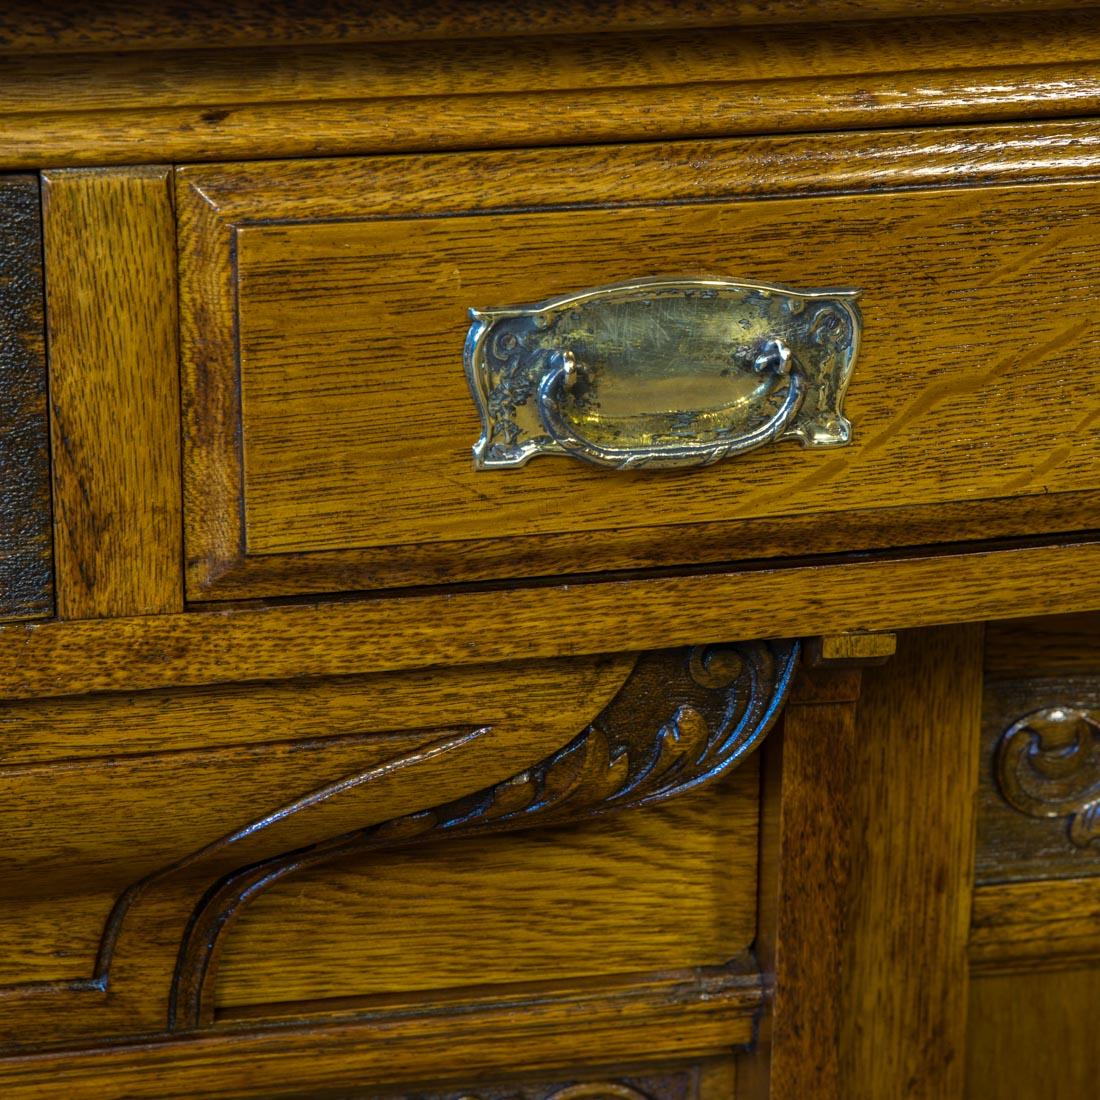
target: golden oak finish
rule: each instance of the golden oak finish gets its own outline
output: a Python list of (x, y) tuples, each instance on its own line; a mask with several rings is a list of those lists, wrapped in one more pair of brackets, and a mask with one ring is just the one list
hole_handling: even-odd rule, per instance
[[(23, 168), (18, 246), (0, 264), (0, 364), (38, 353), (35, 222), (42, 212), (52, 428), (51, 499), (9, 506), (4, 529), (56, 524), (56, 618), (0, 625), (0, 1092), (7, 1097), (379, 1097), (386, 1100), (994, 1100), (1094, 1092), (1098, 847), (1088, 845), (1098, 738), (1074, 710), (1100, 710), (1100, 417), (1095, 310), (1100, 203), (1100, 7), (1057, 0), (617, 0), (611, 2), (199, 0), (179, 10), (148, 0), (13, 2), (0, 11), (0, 172)], [(865, 335), (847, 405), (853, 445), (828, 453), (783, 445), (688, 473), (619, 475), (543, 458), (513, 473), (473, 474), (469, 451), (480, 425), (462, 373), (467, 306), (514, 303), (618, 279), (705, 270), (741, 279), (861, 288)], [(1048, 802), (1013, 801), (1003, 759), (1035, 772)], [(1057, 710), (1050, 744), (1018, 737), (1036, 711)]]
[[(1096, 335), (1081, 305), (1090, 289), (1098, 193), (1090, 183), (740, 203), (733, 198), (769, 188), (770, 179), (743, 162), (746, 144), (582, 151), (542, 158), (496, 154), (344, 163), (336, 174), (311, 163), (188, 171), (183, 176), (181, 223), (186, 425), (186, 523), (191, 597), (246, 596), (517, 574), (546, 568), (506, 540), (589, 535), (572, 571), (601, 569), (600, 531), (652, 527), (655, 514), (680, 529), (681, 562), (694, 560), (690, 524), (767, 519), (785, 547), (779, 516), (818, 515), (825, 530), (831, 513), (959, 503), (976, 499), (1021, 498), (1020, 535), (1033, 530), (1026, 497), (1083, 490), (1095, 480), (1097, 410), (1086, 367)], [(628, 278), (694, 269), (782, 284), (861, 287), (864, 336), (845, 405), (855, 432), (849, 447), (809, 451), (778, 444), (704, 470), (667, 474), (608, 472), (572, 462), (543, 458), (518, 471), (474, 471), (468, 454), (480, 426), (459, 361), (467, 306), (515, 303)], [(506, 177), (488, 202), (458, 197), (468, 179), (492, 173)], [(699, 195), (700, 155), (709, 167), (707, 205), (659, 205), (691, 187)], [(551, 210), (601, 175), (596, 209)], [(840, 138), (831, 152), (819, 142), (799, 151), (811, 173), (815, 156), (847, 158)], [(502, 543), (475, 557), (465, 544), (490, 529)], [(410, 170), (421, 174), (416, 190), (392, 193)], [(556, 260), (565, 247), (571, 255), (567, 284)], [(1044, 385), (1046, 373), (1065, 361), (1058, 385)], [(954, 280), (967, 291), (943, 296), (939, 287)], [(1042, 268), (1044, 291), (1037, 301), (1032, 273)], [(1028, 326), (1005, 326), (1002, 318), (1024, 314)], [(941, 522), (936, 541), (958, 537)], [(1049, 271), (1044, 260), (1054, 249), (1060, 262)], [(726, 554), (739, 555), (734, 528)]]
[[(167, 52), (168, 41), (130, 41), (127, 55), (75, 53), (0, 57), (0, 167), (349, 154), (695, 137), (1084, 115), (1097, 109), (1100, 44), (1096, 10), (966, 19), (937, 17), (943, 6), (916, 20), (898, 4), (856, 14), (894, 16), (892, 20), (756, 28), (732, 25), (741, 14), (722, 4), (682, 13), (675, 32), (667, 25), (675, 5), (623, 20), (624, 4), (567, 17), (556, 2), (526, 25), (538, 35), (515, 34), (528, 16), (509, 5), (506, 39), (498, 25), (472, 42), (443, 30), (450, 23), (478, 25), (465, 3), (420, 21), (420, 40), (365, 44), (356, 39), (407, 37), (353, 32), (344, 11), (329, 43), (311, 43), (308, 29), (255, 59), (257, 38), (279, 41), (278, 20), (267, 18), (240, 49), (241, 23), (228, 28), (220, 6), (204, 41), (201, 14), (191, 13), (192, 41)], [(771, 2), (754, 23), (782, 21), (784, 14)], [(810, 21), (828, 16), (817, 3), (802, 7)], [(85, 19), (86, 42), (97, 35)]]
[[(0, 1028), (6, 1041), (30, 1035), (27, 1003), (43, 1002), (44, 993), (29, 990), (28, 983), (87, 981), (103, 969), (95, 956), (110, 908), (128, 888), (149, 876), (136, 907), (150, 906), (145, 928), (130, 917), (115, 946), (109, 1018), (122, 1027), (155, 1028), (164, 1024), (166, 986), (179, 944), (170, 937), (224, 857), (219, 844), (243, 865), (263, 850), (295, 849), (333, 825), (333, 813), (321, 807), (248, 836), (240, 827), (333, 781), (336, 817), (358, 827), (470, 790), (509, 774), (567, 741), (610, 699), (634, 663), (629, 656), (439, 672), (396, 684), (391, 676), (237, 688), (228, 692), (186, 691), (39, 701), (4, 709), (0, 747), (7, 798), (0, 809), (0, 832), (18, 844), (3, 866), (3, 976), (14, 988), (0, 989)], [(74, 996), (74, 1027), (97, 1034), (110, 1028), (86, 1003), (95, 990)], [(420, 752), (413, 781), (400, 768), (373, 774), (380, 764)], [(65, 1027), (55, 1004), (43, 1019), (50, 1033), (59, 1037)], [(114, 964), (133, 956), (129, 986)], [(181, 860), (194, 866), (182, 874), (182, 892), (171, 876)], [(517, 697), (511, 688), (520, 674), (527, 689)], [(28, 817), (27, 806), (44, 807)]]
[(979, 756), (976, 732), (980, 720), (982, 627), (960, 626), (901, 634), (895, 660), (864, 672), (859, 711), (860, 740), (855, 767), (859, 780), (852, 803), (853, 899), (844, 924), (846, 1004), (841, 1042), (845, 1100), (874, 1100), (895, 1095), (932, 1100), (961, 1095), (967, 1028), (967, 943), (969, 934)]
[(1074, 879), (1047, 879), (979, 885), (974, 891), (972, 923), (969, 951), (971, 971), (978, 974), (1048, 970), (1066, 970), (1100, 959), (1100, 874)]
[(226, 1096), (289, 1097), (345, 1086), (402, 1085), (445, 1076), (459, 1080), (524, 1071), (538, 1073), (617, 1061), (640, 1063), (654, 1056), (654, 1036), (660, 1036), (665, 1058), (720, 1056), (753, 1039), (752, 1015), (759, 1003), (758, 980), (694, 982), (674, 978), (652, 984), (597, 992), (582, 987), (568, 996), (499, 998), (480, 1012), (464, 1012), (459, 1019), (447, 1014), (411, 1013), (382, 1027), (371, 1017), (126, 1044), (114, 1044), (95, 1051), (64, 1051), (20, 1059), (0, 1057), (0, 1085), (12, 1100), (40, 1100), (44, 1083), (74, 1100), (160, 1100), (171, 1095), (214, 1099)]
[(634, 650), (693, 643), (701, 636), (720, 638), (886, 630), (1025, 614), (1037, 615), (1100, 604), (1100, 543), (1067, 541), (1064, 545), (904, 555), (723, 572), (630, 577), (507, 589), (399, 596), (267, 607), (252, 605), (174, 615), (0, 626), (0, 683), (8, 699), (313, 676), (341, 675), (606, 652), (609, 644)]
[(758, 771), (748, 763), (719, 787), (654, 808), (580, 826), (358, 857), (290, 879), (253, 903), (232, 932), (220, 958), (215, 995), (218, 1014), (248, 1005), (268, 1005), (249, 1018), (295, 1011), (272, 1003), (417, 992), (430, 999), (449, 988), (538, 982), (721, 965), (746, 952), (755, 937)]
[[(849, 805), (854, 774), (852, 765), (856, 733), (854, 699), (840, 698), (792, 708), (786, 717), (780, 745), (767, 748), (762, 830), (758, 960), (770, 986), (770, 1008), (762, 1023), (761, 1044), (739, 1075), (738, 1100), (784, 1100), (802, 1095), (837, 1100), (846, 1096), (839, 1066), (845, 917), (850, 867)], [(806, 904), (790, 905), (792, 897), (800, 897)]]
[(64, 619), (164, 613), (182, 610), (180, 520), (178, 396), (175, 290), (172, 250), (173, 218), (166, 168), (108, 171), (53, 171), (44, 176), (44, 229), (47, 282), (57, 615)]

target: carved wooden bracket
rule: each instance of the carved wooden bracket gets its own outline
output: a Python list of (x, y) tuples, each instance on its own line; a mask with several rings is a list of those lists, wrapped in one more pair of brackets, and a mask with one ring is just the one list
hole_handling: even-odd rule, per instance
[(995, 772), (1000, 789), (1006, 801), (1021, 813), (1044, 818), (1068, 817), (1068, 839), (1082, 849), (1100, 837), (1100, 722), (1090, 712), (1064, 707), (1054, 707), (1038, 710), (1022, 717), (1006, 730), (997, 745), (995, 756)]
[[(503, 781), (456, 800), (239, 867), (214, 882), (192, 914), (182, 942), (171, 993), (169, 1027), (176, 1029), (197, 1027), (210, 1018), (208, 983), (224, 933), (243, 907), (286, 875), (349, 855), (439, 839), (566, 823), (662, 801), (721, 778), (761, 743), (783, 708), (798, 661), (799, 643), (783, 641), (710, 646), (643, 654), (615, 697), (587, 728), (550, 756)], [(310, 809), (316, 798), (297, 802), (295, 811)], [(331, 789), (316, 794), (331, 798)]]

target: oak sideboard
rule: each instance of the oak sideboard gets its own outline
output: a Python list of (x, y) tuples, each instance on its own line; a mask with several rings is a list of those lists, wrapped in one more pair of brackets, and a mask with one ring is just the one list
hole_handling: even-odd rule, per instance
[(1100, 36), (1100, 8), (1056, 0), (513, 0), (197, 0), (188, 4), (10, 0), (0, 15), (0, 1094), (7, 1100), (185, 1097), (362, 1100), (1087, 1100), (1100, 1088)]

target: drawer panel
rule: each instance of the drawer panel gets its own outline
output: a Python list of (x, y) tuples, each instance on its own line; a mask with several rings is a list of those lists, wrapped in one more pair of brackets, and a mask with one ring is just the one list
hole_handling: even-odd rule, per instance
[(758, 773), (754, 758), (719, 787), (655, 807), (571, 828), (530, 832), (355, 859), (295, 878), (261, 898), (239, 921), (222, 952), (214, 1000), (223, 1014), (254, 1006), (389, 993), (417, 993), (426, 997), (466, 987), (530, 985), (720, 966), (747, 952), (755, 937)]
[(0, 619), (42, 618), (52, 612), (52, 547), (43, 300), (41, 222), (38, 179), (33, 176), (0, 177), (0, 479)]
[[(1100, 333), (1091, 305), (1100, 228), (1100, 188), (1087, 181), (760, 199), (752, 192), (783, 187), (780, 177), (760, 179), (748, 142), (682, 147), (439, 156), (185, 169), (180, 178), (189, 589), (193, 598), (367, 587), (755, 557), (1079, 528), (1089, 522), (1082, 492), (1100, 485), (1100, 392), (1091, 379)], [(626, 279), (690, 272), (805, 288), (858, 287), (865, 331), (844, 408), (854, 433), (848, 447), (808, 450), (783, 442), (698, 470), (622, 472), (552, 456), (515, 470), (475, 471), (469, 451), (481, 427), (462, 367), (468, 308), (520, 304)], [(805, 151), (807, 163), (845, 155), (839, 138)]]

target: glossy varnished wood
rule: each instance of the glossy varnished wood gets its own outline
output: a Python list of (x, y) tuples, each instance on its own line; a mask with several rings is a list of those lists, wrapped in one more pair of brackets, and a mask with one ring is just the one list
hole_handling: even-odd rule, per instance
[(961, 1096), (967, 1040), (967, 943), (969, 937), (975, 825), (975, 793), (978, 786), (982, 627), (966, 626), (902, 633), (894, 660), (864, 671), (858, 718), (860, 734), (855, 766), (858, 777), (853, 806), (852, 901), (844, 923), (846, 1010), (843, 1016), (840, 1059), (845, 1072), (845, 1100), (877, 1100), (890, 1095), (933, 1100)]
[(243, 1029), (185, 1039), (116, 1044), (97, 1050), (71, 1050), (25, 1058), (0, 1058), (0, 1084), (14, 1100), (38, 1100), (45, 1084), (77, 1100), (160, 1100), (173, 1094), (214, 1099), (225, 1095), (271, 1097), (318, 1094), (354, 1083), (354, 1087), (406, 1085), (443, 1078), (461, 1081), (516, 1073), (517, 1067), (531, 1073), (566, 1070), (575, 1073), (586, 1064), (652, 1059), (656, 1034), (669, 1058), (728, 1056), (731, 1047), (752, 1041), (752, 1017), (760, 1002), (758, 981), (726, 976), (715, 979), (672, 977), (649, 984), (605, 983), (597, 990), (582, 986), (557, 996), (498, 997), (473, 1012), (465, 1005), (459, 1014), (407, 1011), (383, 1026), (377, 1017), (293, 1022), (266, 1029)]
[[(190, 595), (194, 598), (282, 593), (469, 577), (560, 571), (548, 552), (524, 553), (534, 539), (587, 537), (583, 568), (602, 568), (600, 532), (613, 527), (611, 557), (621, 561), (623, 529), (653, 530), (653, 515), (677, 527), (680, 561), (694, 561), (691, 523), (766, 521), (784, 547), (780, 517), (831, 515), (960, 504), (972, 500), (1020, 500), (1019, 535), (1044, 524), (1027, 499), (1083, 489), (1094, 476), (1095, 410), (1085, 368), (1098, 338), (1078, 304), (1092, 291), (1090, 253), (1098, 190), (1089, 182), (751, 203), (736, 199), (796, 187), (758, 145), (722, 144), (468, 156), (190, 169), (180, 190), (186, 429), (186, 516)], [(545, 458), (515, 472), (474, 472), (467, 453), (479, 424), (459, 362), (467, 306), (536, 300), (561, 290), (680, 270), (708, 270), (771, 282), (861, 287), (865, 332), (846, 407), (855, 427), (852, 445), (829, 452), (778, 446), (680, 475), (623, 474)], [(838, 138), (783, 142), (783, 153), (831, 190), (837, 162), (852, 161), (847, 184), (858, 189), (892, 183)], [(1029, 272), (1053, 249), (1060, 255), (1038, 301)], [(877, 138), (867, 147), (894, 158), (903, 138)], [(568, 287), (555, 274), (563, 247), (571, 252)], [(938, 525), (938, 540), (964, 536), (946, 527), (949, 511)], [(726, 553), (736, 556), (738, 527), (731, 527)], [(921, 257), (916, 268), (896, 263), (898, 254)], [(1020, 314), (1028, 325), (1004, 325), (1003, 318)], [(394, 497), (395, 480), (416, 491)], [(1047, 385), (1050, 367), (1069, 362)]]
[(38, 181), (32, 176), (0, 177), (0, 479), (0, 618), (14, 619), (44, 617), (52, 611), (52, 553), (50, 521), (48, 430), (46, 415), (46, 372), (43, 318), (41, 236)]
[(720, 640), (891, 629), (1028, 614), (1037, 615), (1100, 604), (1100, 546), (1092, 541), (1057, 546), (918, 554), (719, 572), (706, 572), (427, 595), (403, 595), (317, 604), (254, 606), (112, 620), (0, 626), (0, 686), (9, 699), (304, 676), (328, 676), (606, 652), (609, 646), (639, 649), (696, 643), (701, 635)]
[(180, 523), (178, 381), (172, 209), (166, 168), (54, 171), (44, 176), (44, 226), (51, 381), (51, 417), (58, 616), (65, 618), (164, 613), (182, 609)]
[[(846, 1095), (839, 1058), (842, 1012), (844, 933), (850, 886), (851, 818), (857, 677), (852, 691), (791, 708), (785, 719), (781, 740), (767, 747), (763, 806), (757, 958), (768, 985), (769, 1001), (755, 1052), (743, 1061), (737, 1100), (792, 1100), (803, 1095), (838, 1100)], [(790, 904), (796, 896), (806, 904)]]
[[(218, 692), (182, 692), (77, 698), (5, 708), (0, 748), (6, 790), (2, 830), (15, 846), (3, 869), (4, 946), (0, 982), (0, 1027), (9, 1043), (36, 1034), (33, 983), (87, 984), (97, 973), (96, 955), (110, 909), (128, 887), (167, 868), (278, 806), (290, 804), (317, 787), (367, 774), (367, 805), (348, 812), (357, 826), (449, 798), (511, 773), (568, 741), (607, 702), (633, 664), (630, 656), (546, 665), (436, 673), (395, 684), (393, 677), (269, 685)], [(115, 1026), (144, 1030), (165, 1025), (167, 991), (181, 927), (203, 884), (189, 889), (152, 892), (150, 910), (116, 935), (116, 951), (132, 981), (115, 972), (107, 1022), (85, 1004), (96, 991), (73, 991), (78, 1030), (103, 1034)], [(474, 729), (482, 735), (434, 764), (427, 755), (410, 783), (408, 768), (374, 777), (371, 770)], [(316, 810), (297, 820), (284, 843), (290, 851), (309, 839), (299, 828), (324, 830)], [(56, 1006), (45, 1005), (44, 1028), (58, 1037), (66, 1030)], [(198, 882), (217, 876), (217, 855), (197, 871)], [(518, 673), (527, 687), (520, 695), (511, 691)], [(469, 751), (468, 768), (457, 758)]]
[(1025, 972), (1043, 970), (1067, 970), (1100, 960), (1100, 873), (1086, 877), (1065, 879), (1041, 879), (980, 885), (975, 889), (969, 951), (971, 971), (979, 974)]
[[(168, 25), (130, 15), (129, 30), (95, 7), (75, 24), (54, 16), (55, 44), (36, 57), (29, 44), (21, 57), (12, 46), (33, 37), (31, 17), (0, 45), (6, 87), (0, 93), (0, 167), (325, 155), (694, 137), (1079, 115), (1096, 110), (1099, 54), (1096, 11), (1033, 14), (1010, 11), (1051, 7), (1033, 0), (997, 12), (988, 4), (971, 19), (952, 18), (965, 8), (924, 4), (924, 18), (914, 19), (909, 5), (840, 4), (850, 17), (889, 16), (888, 20), (826, 24), (832, 4), (754, 5), (753, 12), (713, 3), (679, 10), (670, 3), (509, 6), (503, 20), (488, 16), (493, 4), (416, 5), (414, 14), (343, 17), (335, 26), (312, 10), (283, 21), (265, 5), (263, 19), (241, 10), (235, 23), (224, 7), (192, 14), (174, 42)], [(107, 45), (111, 33), (132, 52), (120, 54)], [(783, 28), (745, 26), (796, 18)]]
[(758, 772), (750, 763), (715, 790), (584, 826), (431, 846), (413, 851), (359, 857), (290, 879), (253, 904), (231, 933), (221, 955), (215, 994), (219, 1016), (245, 1006), (268, 1006), (251, 1012), (249, 1018), (294, 1014), (293, 1002), (388, 993), (419, 993), (428, 1002), (448, 988), (525, 983), (716, 966), (745, 953), (755, 937)]

